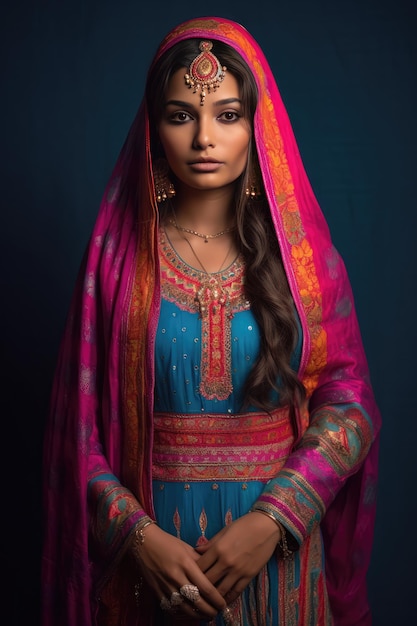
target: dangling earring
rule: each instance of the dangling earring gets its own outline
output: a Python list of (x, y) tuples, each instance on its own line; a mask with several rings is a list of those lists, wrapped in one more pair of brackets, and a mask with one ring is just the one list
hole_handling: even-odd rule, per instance
[(260, 177), (260, 172), (258, 167), (253, 167), (251, 173), (248, 177), (248, 184), (245, 190), (245, 194), (250, 200), (259, 199), (262, 194), (262, 186), (260, 182), (261, 178)]
[(261, 193), (259, 189), (255, 184), (249, 184), (245, 191), (246, 196), (248, 196), (251, 200), (259, 198), (261, 195)]
[(172, 183), (169, 179), (169, 167), (165, 158), (158, 158), (153, 165), (153, 174), (156, 199), (158, 203), (164, 202), (166, 200), (175, 196), (176, 192)]

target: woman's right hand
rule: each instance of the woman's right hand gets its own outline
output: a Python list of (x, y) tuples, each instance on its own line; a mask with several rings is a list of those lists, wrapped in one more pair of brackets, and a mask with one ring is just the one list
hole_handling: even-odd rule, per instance
[(225, 600), (197, 565), (197, 560), (201, 557), (192, 546), (162, 530), (155, 523), (146, 527), (143, 532), (144, 536), (143, 544), (135, 540), (132, 545), (133, 555), (141, 570), (142, 575), (154, 592), (160, 602), (164, 597), (169, 601), (173, 592), (179, 592), (184, 585), (191, 585), (197, 587), (199, 592), (199, 598), (194, 602), (184, 599), (176, 608), (177, 613), (181, 612), (196, 619), (213, 619), (226, 605)]

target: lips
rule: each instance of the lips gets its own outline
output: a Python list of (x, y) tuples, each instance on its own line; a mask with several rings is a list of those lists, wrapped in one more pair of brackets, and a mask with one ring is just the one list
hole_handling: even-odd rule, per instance
[(195, 171), (204, 172), (212, 172), (217, 170), (222, 164), (221, 162), (213, 159), (199, 159), (189, 163), (190, 167)]

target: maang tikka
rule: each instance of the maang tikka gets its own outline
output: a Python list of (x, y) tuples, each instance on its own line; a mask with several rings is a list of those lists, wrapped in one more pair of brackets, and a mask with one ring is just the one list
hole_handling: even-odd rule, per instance
[(199, 48), (202, 52), (192, 61), (188, 71), (184, 77), (186, 85), (193, 89), (194, 94), (200, 90), (200, 105), (203, 106), (206, 95), (211, 92), (211, 90), (215, 91), (219, 87), (225, 76), (226, 67), (221, 65), (220, 61), (211, 51), (213, 44), (209, 41), (201, 41)]

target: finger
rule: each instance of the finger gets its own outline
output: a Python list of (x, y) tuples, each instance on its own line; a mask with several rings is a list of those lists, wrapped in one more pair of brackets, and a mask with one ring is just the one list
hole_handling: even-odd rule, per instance
[(180, 606), (184, 602), (184, 598), (183, 597), (179, 591), (174, 590), (171, 594), (169, 599), (171, 607), (175, 608)]
[(219, 592), (207, 579), (204, 575), (198, 572), (198, 576), (194, 577), (193, 583), (187, 583), (180, 588), (180, 592), (186, 600), (185, 604), (191, 605), (192, 608), (203, 614), (212, 618), (221, 610), (226, 606), (225, 600)]
[(210, 582), (217, 588), (218, 588), (220, 582), (224, 577), (227, 573), (227, 570), (218, 562), (220, 561), (215, 561), (212, 557), (208, 558), (202, 557), (198, 562), (198, 564), (204, 574)]
[(199, 589), (195, 584), (186, 583), (180, 587), (179, 592), (183, 598), (187, 600), (193, 604), (202, 598), (201, 597)]
[(211, 546), (210, 542), (208, 542), (203, 544), (195, 546), (195, 551), (200, 555), (204, 554), (205, 553), (209, 550)]
[(225, 577), (221, 582), (218, 587), (219, 592), (222, 594), (225, 600), (228, 605), (232, 603), (239, 597), (251, 580), (248, 578), (241, 578), (237, 580), (235, 577)]
[(188, 581), (195, 585), (196, 585), (203, 600), (217, 611), (221, 610), (225, 605), (224, 599), (214, 585), (200, 569), (197, 565), (187, 571)]
[(163, 595), (160, 599), (160, 607), (164, 612), (173, 613), (177, 612), (180, 606), (184, 601), (184, 599), (181, 594), (177, 590), (173, 590), (169, 595)]
[(226, 607), (222, 612), (222, 616), (226, 626), (234, 626), (236, 622), (234, 621), (232, 610), (228, 607)]
[(237, 591), (236, 588), (232, 588), (234, 589), (231, 589), (226, 593), (224, 597), (227, 604), (228, 605), (233, 604), (234, 601), (241, 595), (242, 591)]
[[(191, 604), (195, 605), (203, 603), (203, 605), (207, 601), (202, 597), (199, 589), (196, 585), (190, 584), (185, 584), (179, 590), (182, 597)], [(225, 603), (222, 601), (222, 605)]]
[(198, 566), (203, 573), (207, 575), (207, 572), (213, 567), (214, 567), (217, 562), (218, 556), (213, 550), (201, 554), (197, 561)]

